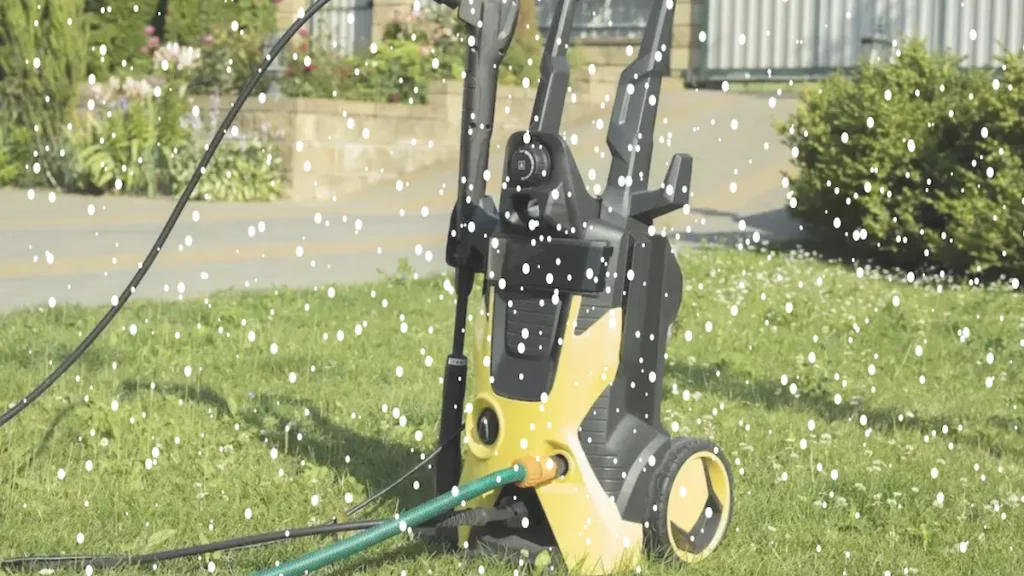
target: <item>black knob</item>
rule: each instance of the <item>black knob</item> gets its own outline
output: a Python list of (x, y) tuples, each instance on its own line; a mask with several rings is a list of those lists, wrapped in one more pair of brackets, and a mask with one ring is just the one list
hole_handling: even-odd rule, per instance
[(477, 422), (477, 434), (482, 443), (488, 445), (492, 445), (497, 441), (499, 428), (498, 419), (496, 414), (493, 410), (488, 408), (482, 412)]
[(530, 185), (535, 185), (544, 181), (549, 174), (551, 166), (550, 154), (541, 144), (530, 144), (515, 150), (511, 156), (508, 168), (510, 179), (515, 183)]

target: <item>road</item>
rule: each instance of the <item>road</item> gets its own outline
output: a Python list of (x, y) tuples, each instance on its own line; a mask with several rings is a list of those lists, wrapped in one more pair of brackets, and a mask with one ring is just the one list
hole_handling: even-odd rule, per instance
[[(403, 258), (422, 274), (444, 271), (443, 245), (457, 184), (457, 160), (449, 164), (405, 176), (402, 181), (326, 202), (282, 202), (246, 205), (191, 202), (134, 298), (191, 298), (230, 288), (300, 287), (368, 281), (394, 271)], [(680, 90), (662, 95), (652, 180), (660, 182), (672, 152), (690, 153), (695, 160), (691, 211), (668, 217), (657, 223), (686, 243), (717, 235), (759, 235), (766, 240), (796, 233), (783, 211), (787, 199), (780, 183), (789, 159), (771, 125), (795, 110), (795, 101), (789, 96), (769, 101), (769, 95)], [(171, 201), (71, 195), (6, 190), (0, 194), (0, 312), (28, 306), (107, 303), (124, 288), (155, 239), (173, 205)], [(585, 179), (593, 169), (596, 183), (603, 183), (608, 168), (603, 124), (610, 110), (595, 110), (593, 115), (566, 129)], [(492, 154), (492, 173), (501, 175), (501, 151)]]

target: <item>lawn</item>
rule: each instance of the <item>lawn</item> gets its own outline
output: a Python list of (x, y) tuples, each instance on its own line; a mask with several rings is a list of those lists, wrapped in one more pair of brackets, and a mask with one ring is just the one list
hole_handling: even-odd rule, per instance
[[(983, 288), (933, 282), (821, 263), (807, 256), (706, 249), (681, 254), (687, 287), (670, 350), (663, 415), (666, 427), (678, 435), (711, 436), (727, 451), (736, 475), (736, 516), (725, 544), (709, 561), (686, 568), (645, 564), (641, 572), (659, 575), (781, 575), (1016, 574), (1024, 563), (1024, 448), (1021, 429), (1024, 424), (1024, 297), (1007, 286)], [(0, 432), (0, 555), (144, 552), (325, 521), (393, 479), (434, 449), (443, 361), (448, 351), (453, 300), (444, 279), (391, 278), (369, 286), (341, 286), (302, 291), (222, 293), (201, 301), (131, 303), (102, 339), (41, 401)], [(98, 309), (57, 307), (21, 311), (0, 319), (0, 396), (5, 404), (21, 397), (59, 361), (103, 313)], [(438, 555), (406, 540), (349, 560), (332, 573), (379, 575), (515, 574), (518, 566)], [(160, 565), (159, 573), (249, 573), (326, 544), (316, 539)], [(425, 472), (385, 503), (385, 515), (431, 496), (430, 474)], [(107, 573), (151, 574), (150, 568)]]

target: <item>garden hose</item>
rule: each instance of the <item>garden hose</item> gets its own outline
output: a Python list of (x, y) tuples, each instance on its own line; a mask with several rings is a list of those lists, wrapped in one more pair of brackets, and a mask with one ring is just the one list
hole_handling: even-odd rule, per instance
[(396, 518), (353, 536), (342, 540), (327, 547), (282, 564), (274, 568), (261, 571), (252, 576), (300, 576), (347, 558), (411, 529), (428, 522), (463, 504), (497, 488), (526, 481), (528, 477), (527, 465), (518, 464), (485, 476), (462, 487), (458, 487), (402, 514)]

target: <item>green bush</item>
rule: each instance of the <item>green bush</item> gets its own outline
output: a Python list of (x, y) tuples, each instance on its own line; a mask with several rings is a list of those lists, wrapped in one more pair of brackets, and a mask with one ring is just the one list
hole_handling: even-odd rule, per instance
[(797, 173), (789, 175), (791, 213), (802, 222), (815, 248), (913, 269), (936, 268), (955, 273), (1024, 271), (1024, 209), (1020, 185), (1024, 180), (1024, 65), (1020, 56), (1008, 56), (998, 76), (987, 70), (960, 68), (961, 58), (947, 54), (930, 54), (920, 41), (905, 42), (893, 65), (861, 65), (851, 75), (835, 74), (803, 95), (797, 113), (778, 128), (786, 145), (793, 149)]
[(438, 59), (437, 74), (439, 78), (460, 78), (465, 66), (467, 29), (464, 23), (459, 20), (456, 12), (449, 9), (434, 6), (420, 12), (410, 12), (406, 17), (393, 20), (386, 25), (382, 37), (384, 42), (406, 41), (415, 43), (425, 47), (429, 60)]
[(276, 6), (272, 0), (168, 0), (168, 8), (163, 27), (164, 41), (192, 45), (199, 45), (204, 37), (211, 37), (220, 33), (229, 33), (242, 39), (250, 38), (260, 45), (274, 29), (276, 22)]
[(424, 46), (410, 40), (395, 39), (384, 41), (377, 49), (376, 53), (360, 57), (344, 57), (336, 55), (316, 44), (311, 46), (304, 44), (289, 63), (280, 84), (282, 92), (291, 97), (332, 98), (379, 102), (404, 102), (419, 104), (427, 102), (427, 87), (431, 79), (439, 76), (432, 67), (428, 52)]
[(4, 166), (0, 182), (61, 187), (65, 185), (69, 135), (67, 128), (76, 97), (76, 87), (85, 77), (86, 49), (85, 28), (81, 26), (82, 12), (80, 0), (3, 0), (3, 7), (0, 11), (0, 117), (4, 125), (0, 154)]
[(262, 40), (255, 36), (240, 35), (226, 29), (203, 37), (199, 45), (203, 56), (191, 78), (190, 92), (200, 94), (237, 94), (264, 57), (264, 49)]
[(18, 167), (19, 144), (11, 128), (12, 124), (11, 115), (5, 113), (0, 118), (0, 186), (4, 186), (9, 185), (15, 182), (21, 172), (19, 165)]
[(82, 115), (82, 129), (78, 132), (77, 160), (86, 192), (153, 197), (174, 192), (175, 184), (169, 170), (173, 157), (189, 145), (188, 133), (181, 120), (187, 107), (183, 81), (164, 83), (158, 98), (155, 91), (157, 86), (146, 81), (113, 76), (105, 84), (93, 87), (94, 110)]
[[(433, 7), (390, 22), (385, 28), (383, 36), (385, 41), (411, 41), (429, 49), (424, 53), (437, 60), (439, 77), (460, 80), (465, 67), (467, 27), (457, 16), (457, 12), (444, 8)], [(532, 80), (538, 78), (544, 38), (539, 37), (535, 2), (528, 0), (521, 4), (516, 34), (503, 60), (500, 81), (507, 84), (520, 84), (525, 76)]]
[(96, 75), (101, 82), (113, 74), (125, 75), (138, 69), (144, 73), (149, 70), (149, 49), (153, 48), (159, 40), (159, 34), (154, 26), (157, 22), (159, 0), (136, 0), (117, 2), (106, 0), (85, 0), (85, 20), (88, 27), (89, 43), (89, 72)]
[[(280, 197), (284, 179), (282, 163), (278, 149), (261, 138), (244, 137), (226, 137), (218, 148), (192, 195), (192, 199), (212, 201), (269, 201)], [(172, 159), (170, 169), (179, 194), (183, 191), (206, 150), (206, 142), (201, 143), (197, 140)]]
[[(136, 0), (121, 2), (106, 0), (84, 0), (90, 41), (90, 70), (102, 81), (112, 74), (125, 75), (137, 72), (144, 74), (148, 72), (151, 53), (158, 45), (174, 43), (210, 49), (211, 57), (206, 59), (208, 67), (196, 72), (202, 77), (195, 86), (205, 92), (217, 90), (230, 91), (237, 90), (262, 56), (263, 42), (276, 26), (276, 6), (272, 0), (166, 0), (166, 13), (161, 12), (161, 0)], [(223, 82), (224, 86), (210, 86), (210, 78)], [(211, 73), (231, 70), (223, 75)]]
[(202, 48), (203, 57), (193, 75), (190, 91), (204, 94), (237, 93), (265, 55), (265, 42), (276, 26), (276, 8), (272, 0), (171, 0), (164, 31), (167, 40)]

